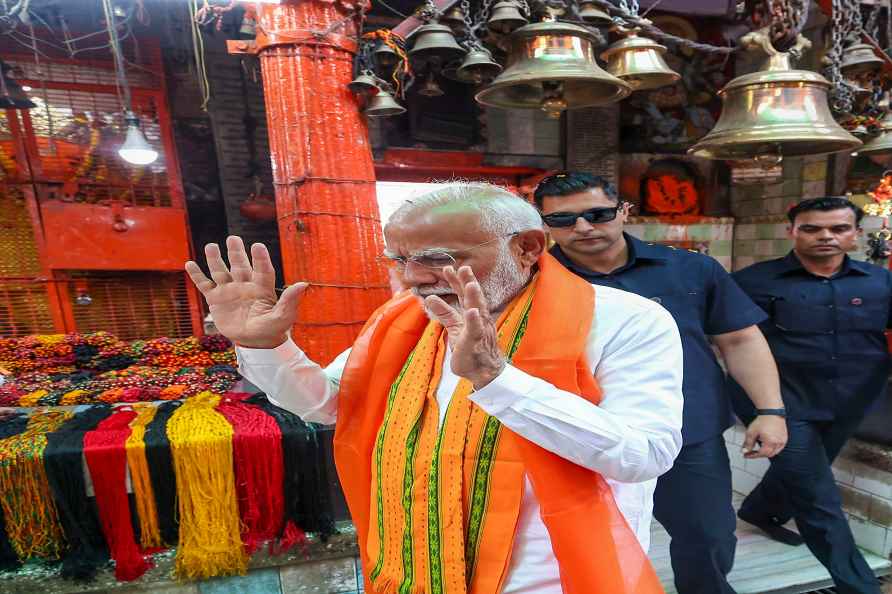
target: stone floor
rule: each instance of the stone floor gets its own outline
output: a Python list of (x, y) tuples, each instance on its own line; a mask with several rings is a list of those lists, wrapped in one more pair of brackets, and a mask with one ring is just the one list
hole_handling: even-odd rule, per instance
[[(728, 579), (739, 594), (799, 594), (832, 585), (829, 575), (822, 565), (814, 558), (806, 546), (792, 547), (770, 540), (759, 531), (742, 522), (738, 522), (737, 532), (738, 542), (734, 568)], [(676, 594), (672, 579), (672, 572), (669, 555), (669, 536), (659, 524), (654, 521), (650, 557), (663, 584), (667, 594)], [(892, 563), (887, 559), (865, 552), (865, 558), (879, 576), (892, 572)], [(742, 496), (735, 495), (735, 507), (739, 506)]]

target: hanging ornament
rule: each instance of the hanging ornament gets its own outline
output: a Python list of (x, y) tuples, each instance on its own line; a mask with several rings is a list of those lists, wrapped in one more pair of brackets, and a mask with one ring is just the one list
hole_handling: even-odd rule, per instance
[(800, 57), (802, 52), (811, 46), (810, 42), (799, 34), (796, 46), (784, 53), (772, 47), (767, 28), (745, 35), (740, 44), (749, 49), (760, 49), (768, 55), (768, 59), (760, 71), (735, 78), (719, 92), (723, 102), (723, 109), (718, 123), (702, 140), (688, 150), (690, 154), (704, 158), (733, 160), (759, 158), (779, 162), (783, 157), (822, 154), (853, 149), (860, 146), (861, 142), (842, 128), (833, 118), (829, 108), (827, 97), (830, 84), (823, 76), (811, 71), (793, 69), (790, 59)]
[(504, 108), (541, 109), (553, 116), (567, 109), (603, 105), (619, 101), (631, 92), (630, 85), (602, 70), (595, 60), (594, 49), (597, 39), (595, 33), (585, 27), (561, 22), (541, 22), (522, 27), (510, 35), (511, 48), (508, 57), (506, 70), (493, 81), (491, 85), (476, 94), (476, 100), (481, 104)]

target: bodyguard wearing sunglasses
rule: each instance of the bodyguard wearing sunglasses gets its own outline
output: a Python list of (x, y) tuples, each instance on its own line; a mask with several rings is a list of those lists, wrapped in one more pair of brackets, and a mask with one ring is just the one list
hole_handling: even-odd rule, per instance
[(730, 466), (722, 433), (734, 422), (729, 403), (723, 392), (724, 374), (713, 353), (710, 340), (719, 347), (731, 375), (743, 387), (758, 412), (747, 430), (744, 453), (747, 458), (771, 457), (783, 450), (787, 437), (777, 371), (768, 346), (757, 325), (766, 317), (713, 258), (683, 250), (641, 242), (622, 231), (629, 214), (629, 205), (619, 201), (615, 188), (605, 179), (584, 173), (564, 172), (542, 179), (533, 196), (555, 245), (550, 253), (570, 270), (590, 282), (636, 293), (659, 303), (672, 314), (680, 330), (684, 354), (684, 387), (683, 448), (672, 469), (659, 478), (654, 495), (654, 515), (671, 536), (670, 551), (676, 587), (680, 594), (727, 594), (735, 592), (725, 579), (733, 564), (736, 542)]

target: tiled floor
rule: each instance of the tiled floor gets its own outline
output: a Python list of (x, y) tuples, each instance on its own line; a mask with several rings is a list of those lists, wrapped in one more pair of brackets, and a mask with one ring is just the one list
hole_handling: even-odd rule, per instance
[[(757, 530), (742, 522), (738, 522), (737, 532), (738, 542), (734, 568), (728, 580), (739, 594), (796, 594), (831, 585), (829, 575), (824, 568), (811, 554), (806, 546), (792, 547), (770, 540)], [(669, 536), (658, 523), (654, 522), (650, 557), (665, 588), (667, 594), (676, 594), (672, 579), (672, 572), (669, 555)], [(865, 557), (872, 568), (880, 573), (888, 573), (892, 567), (891, 561), (865, 552)], [(735, 506), (740, 503), (740, 498), (735, 496)]]

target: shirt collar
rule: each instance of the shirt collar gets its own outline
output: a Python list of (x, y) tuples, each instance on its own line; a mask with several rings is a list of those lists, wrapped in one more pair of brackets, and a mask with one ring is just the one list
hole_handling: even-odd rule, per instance
[[(615, 272), (626, 270), (635, 266), (638, 261), (665, 261), (667, 257), (658, 246), (644, 242), (635, 238), (624, 232), (623, 234), (628, 248), (628, 259), (627, 263)], [(561, 249), (559, 245), (555, 244), (549, 252), (564, 266), (577, 274), (584, 276), (603, 276), (602, 274), (582, 267), (574, 263)]]
[[(780, 266), (778, 272), (778, 276), (782, 276), (793, 273), (802, 272), (809, 274), (792, 249), (784, 258), (780, 260)], [(845, 255), (841, 269), (834, 277), (841, 277), (850, 274), (854, 274), (864, 276), (868, 276), (870, 272), (866, 263), (851, 259), (848, 255)]]

